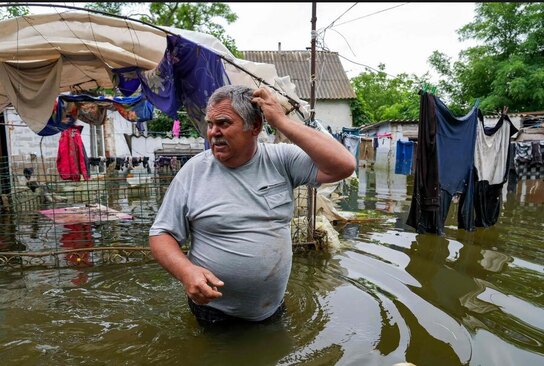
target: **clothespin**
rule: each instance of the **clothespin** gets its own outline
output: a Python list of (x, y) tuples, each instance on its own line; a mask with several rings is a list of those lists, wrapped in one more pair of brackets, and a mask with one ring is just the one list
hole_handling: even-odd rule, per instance
[(503, 109), (502, 114), (505, 115), (507, 114), (508, 110), (508, 106), (503, 106)]

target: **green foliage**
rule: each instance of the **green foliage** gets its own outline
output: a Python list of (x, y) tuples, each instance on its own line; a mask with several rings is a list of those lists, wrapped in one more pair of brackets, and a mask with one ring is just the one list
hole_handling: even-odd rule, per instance
[(0, 20), (4, 20), (16, 17), (21, 16), (29, 15), (30, 13), (29, 8), (26, 6), (19, 6), (15, 5), (13, 6), (5, 7), (1, 7), (0, 10)]
[(502, 110), (503, 106), (508, 106), (512, 113), (544, 110), (544, 3), (519, 3), (515, 2), (503, 3), (477, 3), (474, 21), (460, 28), (458, 32), (461, 40), (474, 39), (482, 44), (461, 51), (459, 61), (451, 64), (444, 55), (436, 50), (428, 61), (442, 77), (440, 84), (441, 90), (446, 91), (456, 107), (466, 110), (478, 97), (481, 101), (480, 106), (484, 113), (492, 113)]
[[(155, 109), (154, 114), (154, 118), (150, 121), (147, 122), (147, 127), (149, 132), (158, 132), (167, 134), (171, 133), (172, 127), (174, 122), (173, 119), (164, 113), (157, 109)], [(187, 137), (200, 137), (199, 132), (191, 122), (186, 113), (182, 111), (178, 111), (178, 118), (180, 122), (180, 136)]]
[(235, 57), (241, 57), (241, 53), (237, 49), (234, 39), (227, 35), (223, 26), (216, 21), (221, 19), (225, 21), (229, 24), (237, 20), (238, 16), (231, 10), (229, 5), (223, 3), (209, 2), (190, 3), (172, 2), (154, 2), (149, 5), (149, 15), (142, 16), (141, 20), (157, 25), (169, 26), (213, 35), (220, 41), (233, 53)]
[(414, 76), (410, 77), (404, 73), (392, 78), (385, 73), (385, 65), (379, 65), (379, 72), (368, 70), (351, 79), (351, 82), (357, 97), (357, 99), (351, 103), (351, 108), (354, 126), (360, 126), (374, 123), (385, 120), (400, 119), (418, 119), (419, 111), (419, 97), (417, 93), (419, 85), (424, 81), (424, 78), (419, 79)]
[(121, 15), (123, 9), (126, 4), (127, 3), (113, 2), (95, 2), (91, 3), (86, 3), (84, 7), (87, 9), (96, 10), (104, 12), (110, 14)]

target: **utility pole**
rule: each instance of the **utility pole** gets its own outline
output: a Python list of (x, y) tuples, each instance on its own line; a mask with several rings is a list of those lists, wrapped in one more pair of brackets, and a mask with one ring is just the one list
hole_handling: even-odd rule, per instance
[(312, 126), (315, 118), (316, 91), (315, 93), (316, 75), (316, 36), (317, 38), (316, 29), (316, 2), (312, 2), (311, 35), (311, 56), (310, 87), (310, 123)]
[[(310, 77), (310, 112), (309, 123), (310, 127), (314, 128), (316, 96), (315, 94), (316, 69), (316, 36), (317, 38), (316, 29), (316, 4), (315, 0), (312, 4), (311, 31), (311, 54)], [(308, 242), (314, 242), (316, 201), (316, 192), (313, 187), (307, 186), (308, 193), (307, 202), (307, 206), (308, 210), (307, 214), (308, 226), (308, 230), (307, 234)]]

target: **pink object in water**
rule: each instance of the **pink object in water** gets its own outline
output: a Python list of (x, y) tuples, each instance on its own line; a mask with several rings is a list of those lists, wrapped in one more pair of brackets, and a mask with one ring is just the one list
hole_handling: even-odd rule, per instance
[(96, 223), (104, 221), (123, 220), (129, 220), (133, 219), (132, 215), (123, 213), (99, 204), (88, 204), (84, 206), (59, 208), (46, 210), (41, 210), (40, 213), (48, 217), (56, 223), (68, 224), (77, 223), (88, 223), (86, 222)]

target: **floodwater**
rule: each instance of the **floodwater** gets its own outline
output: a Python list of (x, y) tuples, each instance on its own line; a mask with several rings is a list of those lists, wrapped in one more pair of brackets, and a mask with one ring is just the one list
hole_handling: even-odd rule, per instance
[[(343, 246), (334, 252), (305, 251), (296, 253), (286, 298), (287, 312), (275, 323), (208, 330), (199, 326), (188, 309), (182, 287), (154, 261), (74, 267), (0, 270), (0, 353), (2, 365), (148, 365), (393, 365), (400, 362), (410, 362), (416, 365), (544, 365), (544, 312), (543, 181), (519, 184), (515, 192), (505, 193), (500, 220), (494, 227), (468, 232), (456, 228), (454, 204), (451, 209), (444, 236), (420, 235), (405, 224), (414, 177), (361, 167), (359, 189), (342, 203), (343, 209), (371, 213), (381, 219), (338, 227)], [(142, 228), (133, 234), (142, 236)]]

